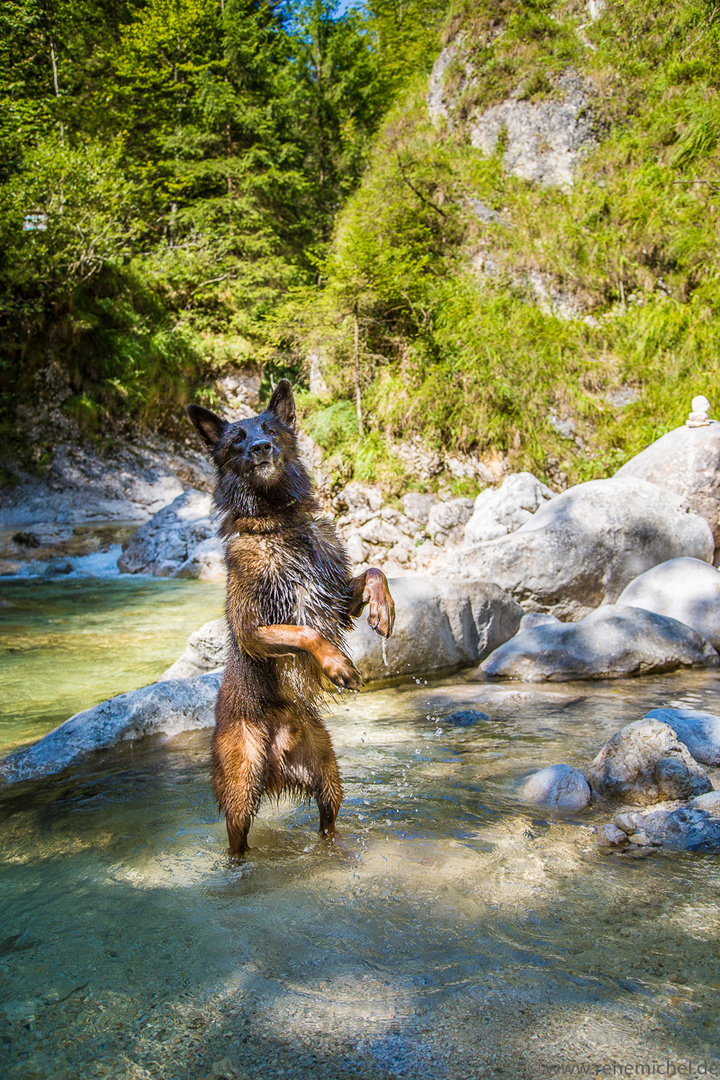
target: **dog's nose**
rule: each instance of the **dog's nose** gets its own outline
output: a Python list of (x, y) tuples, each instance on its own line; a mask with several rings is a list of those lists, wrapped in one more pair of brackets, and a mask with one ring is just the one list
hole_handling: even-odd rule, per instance
[(248, 447), (253, 456), (258, 458), (270, 456), (272, 447), (270, 442), (267, 440), (257, 440)]

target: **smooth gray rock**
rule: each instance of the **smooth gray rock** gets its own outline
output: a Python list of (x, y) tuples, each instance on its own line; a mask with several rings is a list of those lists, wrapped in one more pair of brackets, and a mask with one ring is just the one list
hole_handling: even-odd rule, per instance
[[(692, 757), (687, 748), (668, 725), (656, 720), (643, 719), (629, 724), (614, 735), (605, 745), (591, 764), (588, 779), (594, 791), (607, 798), (614, 798), (637, 804), (647, 804), (670, 800), (687, 799), (712, 790), (712, 784), (705, 771)], [(615, 821), (622, 828), (621, 821)]]
[(523, 616), (518, 631), (520, 633), (540, 626), (551, 625), (561, 625), (561, 621), (555, 616), (549, 613), (528, 613)]
[(684, 425), (669, 432), (646, 448), (619, 469), (615, 476), (640, 478), (652, 482), (685, 498), (696, 513), (705, 519), (713, 533), (715, 546), (720, 548), (720, 423), (712, 420), (707, 427), (691, 428)]
[(671, 727), (679, 739), (688, 749), (693, 758), (701, 764), (720, 767), (720, 717), (713, 714), (687, 709), (657, 708), (647, 713), (645, 719), (655, 719), (665, 723)]
[(605, 605), (576, 623), (558, 623), (539, 626), (519, 633), (500, 647), (482, 663), (481, 670), (488, 676), (518, 679), (531, 682), (600, 678), (613, 678), (671, 670), (681, 666), (716, 666), (720, 659), (712, 646), (692, 629), (674, 620), (635, 608)]
[[(389, 583), (396, 607), (396, 620), (393, 635), (386, 643), (387, 667), (384, 661), (382, 639), (366, 624), (367, 608), (348, 637), (348, 651), (365, 681), (375, 681), (403, 675), (421, 674), (472, 665), (514, 634), (522, 616), (520, 606), (496, 586), (478, 582), (461, 587), (438, 578), (408, 577), (390, 578)], [(176, 678), (223, 665), (227, 630), (225, 620), (221, 619), (206, 624), (193, 634), (184, 653), (160, 678)]]
[(137, 530), (126, 545), (118, 561), (118, 567), (122, 573), (138, 573), (164, 577), (189, 577), (212, 581), (222, 581), (225, 576), (222, 549), (211, 517), (212, 497), (207, 493), (191, 489), (182, 494)]
[[(631, 844), (660, 846), (668, 850), (692, 852), (720, 852), (720, 818), (701, 808), (699, 798), (684, 805), (658, 807), (648, 812), (631, 814), (633, 829), (627, 838)], [(710, 795), (701, 797), (709, 799)]]
[(543, 503), (553, 498), (553, 491), (528, 472), (521, 472), (507, 477), (498, 489), (489, 488), (479, 493), (475, 500), (472, 516), (467, 523), (464, 536), (465, 549), (471, 548), (483, 542), (494, 539), (515, 531), (528, 522)]
[(184, 653), (160, 676), (159, 681), (189, 678), (224, 667), (228, 642), (228, 628), (226, 618), (222, 617), (208, 622), (190, 635)]
[(682, 557), (664, 562), (646, 571), (631, 582), (623, 591), (618, 599), (617, 603), (634, 606), (676, 619), (690, 626), (710, 641), (716, 649), (720, 649), (720, 572), (708, 563), (694, 558)]
[(184, 731), (210, 727), (214, 725), (214, 706), (221, 679), (220, 673), (210, 673), (195, 678), (156, 683), (112, 698), (73, 716), (30, 747), (14, 751), (0, 763), (0, 780), (9, 784), (58, 772), (82, 759), (94, 751), (110, 747), (121, 741), (138, 739), (151, 734), (174, 735)]
[(713, 790), (704, 794), (694, 797), (688, 805), (692, 808), (702, 810), (710, 815), (711, 817), (720, 818), (720, 790)]
[(443, 578), (391, 577), (389, 584), (395, 602), (396, 620), (393, 635), (385, 644), (387, 665), (384, 660), (382, 640), (368, 625), (364, 614), (355, 624), (355, 628), (348, 638), (348, 651), (366, 682), (402, 675), (422, 674), (471, 666), (514, 634), (522, 616), (522, 609), (502, 590), (491, 583), (475, 582), (460, 586)]
[(566, 764), (556, 764), (532, 774), (524, 783), (520, 791), (521, 797), (527, 802), (540, 806), (557, 810), (577, 811), (585, 808), (591, 803), (591, 790), (584, 775), (581, 771)]
[(528, 522), (512, 533), (450, 556), (442, 569), (445, 576), (463, 580), (475, 578), (495, 582), (531, 610), (551, 611), (558, 616), (579, 617), (601, 604), (614, 603), (627, 584), (647, 569), (670, 559), (686, 555), (710, 563), (715, 545), (707, 522), (691, 512), (686, 500), (649, 482), (630, 477), (586, 482), (568, 490), (544, 503)]

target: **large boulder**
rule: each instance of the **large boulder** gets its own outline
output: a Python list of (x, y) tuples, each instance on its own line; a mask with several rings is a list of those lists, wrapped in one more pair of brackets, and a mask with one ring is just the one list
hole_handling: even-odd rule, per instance
[(383, 641), (368, 625), (364, 616), (357, 620), (348, 640), (348, 651), (366, 682), (404, 675), (429, 673), (469, 666), (486, 656), (515, 633), (522, 617), (522, 608), (497, 585), (483, 582), (472, 582), (459, 586), (442, 578), (392, 577), (389, 582), (396, 609), (396, 621), (392, 637), (386, 641), (383, 655)]
[(715, 546), (720, 548), (720, 423), (712, 420), (708, 426), (692, 428), (685, 426), (672, 430), (653, 443), (620, 468), (615, 478), (639, 478), (656, 484), (685, 498), (695, 512), (706, 520), (713, 533)]
[(652, 710), (646, 715), (646, 719), (655, 719), (663, 722), (670, 726), (678, 738), (687, 748), (694, 759), (701, 764), (720, 767), (720, 716), (695, 710), (666, 708), (658, 708)]
[(528, 522), (543, 503), (553, 498), (553, 491), (528, 472), (521, 472), (507, 477), (498, 489), (489, 488), (479, 493), (475, 500), (472, 516), (467, 523), (464, 536), (465, 548), (471, 548), (483, 542), (512, 533)]
[[(366, 682), (406, 675), (422, 674), (474, 665), (515, 633), (523, 615), (519, 605), (500, 589), (492, 584), (473, 582), (461, 587), (438, 578), (413, 577), (390, 578), (389, 584), (396, 606), (396, 619), (393, 636), (385, 642), (385, 657), (383, 653), (383, 640), (368, 626), (365, 613), (356, 623), (348, 637), (348, 651)], [(178, 678), (217, 668), (224, 663), (227, 640), (227, 626), (224, 618), (206, 624), (190, 636), (186, 651), (160, 678)]]
[(0, 782), (13, 783), (58, 772), (94, 751), (110, 747), (121, 741), (138, 739), (151, 734), (175, 735), (183, 731), (211, 727), (214, 723), (214, 708), (221, 677), (220, 673), (212, 673), (195, 678), (156, 683), (112, 698), (73, 716), (33, 745), (13, 752), (0, 763)]
[(613, 736), (604, 746), (591, 764), (588, 779), (593, 790), (604, 797), (620, 799), (629, 803), (648, 804), (671, 800), (686, 799), (712, 791), (712, 784), (704, 769), (693, 759), (685, 745), (679, 741), (672, 728), (658, 720), (643, 719), (629, 724)]
[(449, 578), (494, 581), (531, 610), (550, 610), (557, 615), (577, 618), (603, 603), (613, 603), (629, 582), (654, 565), (684, 555), (711, 563), (714, 549), (713, 536), (705, 520), (692, 513), (687, 502), (678, 496), (643, 480), (626, 478), (585, 482), (545, 502), (528, 522), (510, 535), (483, 543), (449, 557), (442, 570)]
[(676, 619), (690, 626), (711, 642), (716, 649), (720, 649), (720, 572), (708, 563), (695, 558), (681, 557), (660, 564), (646, 571), (631, 582), (623, 591), (618, 599), (618, 603), (637, 607)]
[(118, 561), (118, 567), (122, 573), (147, 574), (163, 577), (188, 577), (211, 581), (223, 581), (225, 574), (222, 550), (211, 516), (212, 496), (191, 488), (178, 497), (168, 506), (159, 511), (151, 520), (140, 526), (126, 544)]
[(719, 661), (718, 654), (709, 643), (692, 629), (675, 620), (634, 608), (605, 605), (576, 623), (559, 623), (543, 625), (523, 631), (502, 645), (483, 662), (480, 668), (486, 675), (534, 682), (597, 678), (614, 678), (670, 670), (683, 666), (716, 666)]

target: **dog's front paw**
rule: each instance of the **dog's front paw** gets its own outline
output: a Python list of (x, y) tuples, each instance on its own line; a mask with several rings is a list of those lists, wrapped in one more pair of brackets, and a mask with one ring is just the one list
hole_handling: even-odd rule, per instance
[(365, 594), (364, 598), (369, 604), (368, 624), (375, 632), (386, 638), (391, 636), (395, 618), (395, 607), (385, 575), (377, 569), (369, 569), (367, 573)]
[(341, 689), (358, 690), (362, 684), (362, 679), (353, 662), (340, 650), (331, 646), (320, 661), (323, 672), (335, 685)]

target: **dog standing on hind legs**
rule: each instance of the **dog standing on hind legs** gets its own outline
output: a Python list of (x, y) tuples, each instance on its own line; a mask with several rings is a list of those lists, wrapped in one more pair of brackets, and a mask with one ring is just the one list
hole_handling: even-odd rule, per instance
[(212, 744), (212, 783), (219, 807), (226, 817), (230, 855), (236, 858), (248, 850), (247, 836), (264, 794), (275, 798), (284, 792), (315, 798), (319, 807), (319, 833), (332, 838), (343, 794), (336, 757), (318, 709), (328, 681), (343, 689), (358, 689), (361, 677), (344, 650), (344, 638), (353, 620), (369, 605), (368, 624), (386, 639), (393, 632), (394, 606), (384, 573), (372, 568), (351, 579), (345, 550), (332, 524), (320, 516), (309, 475), (298, 457), (293, 392), (288, 380), (280, 381), (265, 411), (256, 417), (231, 423), (196, 404), (187, 410), (216, 467), (214, 502), (219, 515), (227, 569), (227, 616), (230, 632), (229, 654), (216, 707), (216, 722)]

